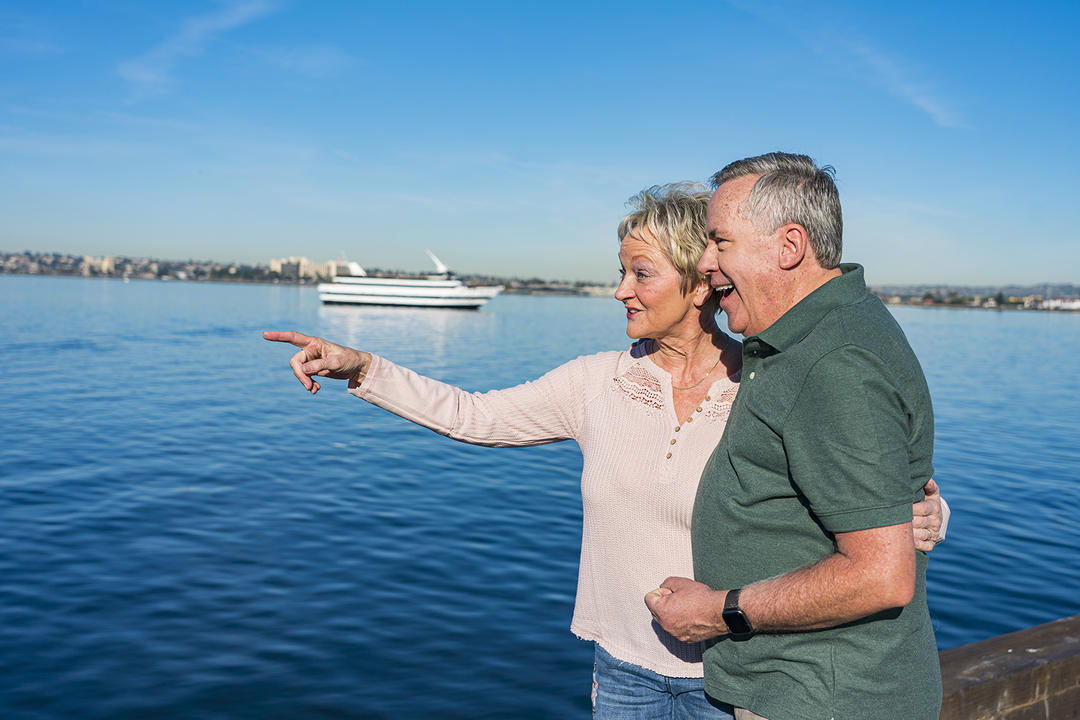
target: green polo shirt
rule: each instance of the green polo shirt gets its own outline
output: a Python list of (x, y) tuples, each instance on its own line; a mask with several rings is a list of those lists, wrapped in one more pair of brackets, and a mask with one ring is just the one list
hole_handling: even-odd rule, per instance
[[(932, 473), (933, 419), (930, 395), (921, 368), (901, 329), (883, 304), (867, 291), (860, 265), (841, 265), (842, 274), (813, 292), (761, 333), (744, 339), (742, 380), (724, 434), (703, 472), (694, 509), (692, 532), (696, 579), (716, 589), (733, 589), (812, 564), (835, 552), (834, 534), (910, 522), (912, 503), (922, 498), (922, 488)], [(831, 629), (792, 633), (761, 633), (741, 642), (724, 637), (705, 643), (705, 687), (710, 695), (773, 720), (937, 720), (941, 699), (941, 683), (936, 644), (926, 603), (925, 586), (926, 555), (918, 551), (916, 593), (910, 605)]]

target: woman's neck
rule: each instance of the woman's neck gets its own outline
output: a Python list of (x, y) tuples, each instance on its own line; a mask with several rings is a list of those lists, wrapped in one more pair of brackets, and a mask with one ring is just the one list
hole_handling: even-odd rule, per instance
[(719, 331), (711, 335), (701, 333), (689, 338), (674, 337), (656, 338), (652, 339), (653, 361), (674, 375), (679, 371), (694, 368), (701, 365), (711, 365), (716, 361), (718, 354), (726, 344), (728, 337)]
[(731, 376), (741, 368), (741, 352), (733, 352), (728, 349), (737, 346), (727, 334), (720, 330), (713, 317), (703, 313), (696, 318), (693, 325), (688, 324), (662, 337), (651, 339), (649, 345), (650, 356), (654, 363), (669, 373), (676, 396), (688, 394), (695, 395), (709, 388), (716, 379)]
[(729, 345), (731, 339), (711, 322), (707, 328), (704, 320), (700, 319), (697, 325), (683, 333), (671, 333), (661, 338), (652, 338), (652, 360), (671, 375), (673, 389), (678, 391), (692, 389), (707, 388), (717, 376), (730, 374), (730, 360), (723, 364), (725, 348)]

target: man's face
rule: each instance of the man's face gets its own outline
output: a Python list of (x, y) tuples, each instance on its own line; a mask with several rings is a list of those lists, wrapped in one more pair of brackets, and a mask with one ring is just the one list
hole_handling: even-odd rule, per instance
[(721, 296), (720, 306), (727, 315), (729, 330), (745, 335), (755, 334), (767, 328), (779, 315), (773, 316), (778, 287), (778, 249), (770, 237), (762, 235), (741, 209), (759, 176), (744, 176), (725, 183), (716, 190), (709, 204), (707, 216), (707, 245), (698, 266), (699, 271), (709, 276), (711, 285)]

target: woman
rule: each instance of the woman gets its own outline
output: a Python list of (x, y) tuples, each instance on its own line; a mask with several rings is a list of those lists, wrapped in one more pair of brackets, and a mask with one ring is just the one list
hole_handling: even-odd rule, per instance
[[(289, 362), (297, 378), (313, 394), (320, 389), (312, 375), (348, 380), (348, 392), (412, 421), (463, 442), (498, 447), (531, 445), (574, 439), (582, 449), (583, 535), (572, 632), (596, 643), (593, 700), (595, 717), (694, 717), (731, 718), (731, 708), (714, 702), (703, 691), (700, 645), (679, 642), (656, 625), (641, 598), (655, 586), (655, 578), (674, 574), (693, 577), (690, 524), (699, 476), (721, 434), (738, 386), (742, 345), (721, 331), (716, 322), (717, 297), (695, 267), (705, 245), (705, 211), (711, 194), (698, 186), (685, 183), (647, 189), (631, 199), (632, 210), (619, 225), (621, 281), (614, 296), (626, 307), (627, 335), (640, 340), (628, 349), (576, 358), (531, 383), (476, 395), (414, 373), (379, 357), (293, 332), (266, 332), (264, 338), (301, 347)], [(926, 500), (915, 505), (915, 537), (936, 538), (941, 521), (936, 485), (929, 481)], [(930, 550), (934, 542), (915, 540), (919, 549)]]

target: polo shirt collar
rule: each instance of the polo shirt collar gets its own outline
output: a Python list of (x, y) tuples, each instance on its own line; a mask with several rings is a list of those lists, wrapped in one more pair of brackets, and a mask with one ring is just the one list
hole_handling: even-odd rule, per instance
[(841, 275), (831, 279), (799, 302), (770, 326), (756, 335), (747, 338), (747, 344), (755, 344), (750, 341), (758, 340), (781, 352), (789, 348), (804, 339), (828, 313), (838, 307), (855, 303), (865, 297), (867, 292), (865, 284), (863, 266), (854, 263), (840, 264)]

